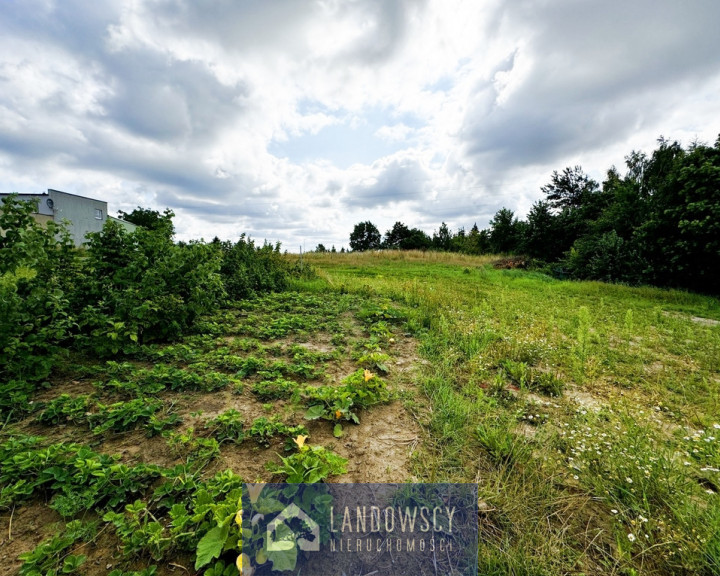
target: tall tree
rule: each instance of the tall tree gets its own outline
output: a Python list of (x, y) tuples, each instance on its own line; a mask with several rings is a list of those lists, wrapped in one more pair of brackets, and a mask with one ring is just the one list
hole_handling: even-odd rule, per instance
[(386, 231), (383, 243), (384, 247), (391, 249), (401, 249), (403, 241), (407, 239), (411, 234), (410, 230), (406, 225), (401, 222), (397, 221), (390, 230)]
[(493, 252), (498, 253), (506, 253), (515, 251), (519, 245), (518, 230), (518, 220), (514, 216), (514, 212), (504, 207), (494, 215), (490, 223), (490, 245)]
[[(680, 150), (664, 141), (653, 156), (649, 170), (652, 174), (665, 173), (665, 179), (654, 179), (649, 216), (638, 232), (643, 253), (649, 262), (652, 272), (649, 279), (655, 283), (717, 293), (720, 289), (720, 136), (714, 146), (695, 144), (686, 151)], [(662, 166), (654, 166), (657, 161)]]
[(560, 211), (566, 208), (571, 209), (581, 207), (587, 200), (588, 196), (597, 192), (599, 188), (598, 183), (588, 177), (579, 165), (574, 167), (567, 167), (560, 173), (554, 171), (551, 177), (551, 182), (540, 189), (545, 195), (550, 206), (556, 210)]
[(522, 243), (522, 251), (531, 257), (542, 258), (548, 261), (555, 261), (562, 256), (564, 247), (560, 241), (558, 234), (558, 224), (561, 218), (554, 215), (548, 202), (541, 200), (534, 203), (528, 214), (526, 228)]
[(452, 238), (452, 234), (445, 222), (442, 222), (440, 226), (438, 231), (433, 234), (432, 242), (433, 248), (438, 250), (449, 251), (451, 248)]
[(379, 249), (381, 245), (381, 236), (379, 231), (375, 225), (369, 221), (366, 221), (356, 224), (353, 231), (350, 235), (350, 246), (353, 251), (364, 251), (368, 250)]

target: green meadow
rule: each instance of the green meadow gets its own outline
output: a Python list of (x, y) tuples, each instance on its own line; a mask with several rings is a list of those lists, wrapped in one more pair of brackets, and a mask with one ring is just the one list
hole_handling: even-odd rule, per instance
[(493, 269), (492, 258), (417, 252), (369, 252), (346, 254), (307, 254), (305, 260), (318, 270), (318, 279), (295, 283), (302, 291), (334, 291), (389, 298), (407, 312), (407, 330), (417, 337), (422, 368), (418, 377), (418, 397), (405, 399), (422, 427), (422, 448), (414, 454), (414, 476), (428, 482), (478, 482), (480, 498), (480, 574), (719, 574), (720, 566), (720, 302), (714, 298), (682, 292), (590, 282), (560, 281), (535, 271)]

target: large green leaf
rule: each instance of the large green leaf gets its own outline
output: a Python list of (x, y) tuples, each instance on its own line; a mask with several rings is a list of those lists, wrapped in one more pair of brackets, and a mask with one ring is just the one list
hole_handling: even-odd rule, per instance
[(325, 414), (325, 409), (323, 405), (316, 405), (309, 407), (305, 415), (305, 419), (309, 420), (313, 420), (321, 418)]
[(198, 543), (196, 554), (195, 570), (196, 570), (207, 564), (213, 559), (219, 557), (222, 551), (229, 534), (229, 525), (217, 526), (206, 533)]

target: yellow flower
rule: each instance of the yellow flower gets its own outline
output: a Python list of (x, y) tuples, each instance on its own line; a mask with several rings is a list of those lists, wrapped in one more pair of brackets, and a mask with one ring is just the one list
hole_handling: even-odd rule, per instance
[(336, 410), (335, 415), (336, 419), (340, 419), (342, 412), (340, 410)]
[(364, 371), (364, 381), (366, 382), (368, 381), (374, 377), (374, 374), (368, 370), (366, 368)]
[(242, 517), (243, 513), (242, 509), (239, 509), (235, 517), (235, 521), (238, 526), (242, 527)]
[(305, 442), (308, 437), (307, 435), (298, 435), (294, 440), (298, 447), (298, 449), (300, 449), (304, 446)]
[(257, 500), (265, 485), (265, 483), (247, 483), (246, 485), (250, 496), (250, 501), (254, 504)]

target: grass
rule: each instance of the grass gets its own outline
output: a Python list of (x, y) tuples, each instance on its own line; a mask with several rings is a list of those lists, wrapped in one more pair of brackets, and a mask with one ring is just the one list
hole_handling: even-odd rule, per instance
[(325, 282), (336, 291), (386, 296), (408, 308), (408, 326), (420, 338), (421, 352), (428, 362), (420, 384), (432, 407), (417, 473), (423, 480), (479, 482), (481, 498), (480, 574), (720, 574), (720, 301), (684, 292), (586, 282), (559, 281), (536, 272), (492, 269), (489, 258), (423, 253), (382, 253), (306, 256)]

